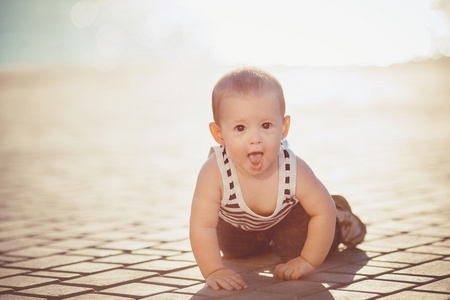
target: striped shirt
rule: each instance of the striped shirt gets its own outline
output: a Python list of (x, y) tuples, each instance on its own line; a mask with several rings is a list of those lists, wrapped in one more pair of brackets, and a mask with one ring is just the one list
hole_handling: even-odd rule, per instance
[(224, 190), (219, 215), (226, 222), (234, 226), (247, 231), (258, 231), (265, 230), (275, 225), (283, 219), (290, 211), (298, 201), (295, 196), (296, 184), (296, 158), (292, 151), (281, 144), (279, 154), (279, 177), (278, 196), (276, 208), (270, 216), (261, 216), (251, 210), (244, 201), (241, 190), (235, 166), (227, 154), (226, 148), (222, 146), (217, 146), (213, 147), (219, 167), (223, 183)]

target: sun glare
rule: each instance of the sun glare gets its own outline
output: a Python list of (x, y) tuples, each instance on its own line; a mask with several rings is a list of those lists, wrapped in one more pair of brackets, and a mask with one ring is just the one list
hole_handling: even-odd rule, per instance
[(338, 1), (264, 1), (241, 1), (234, 0), (225, 2), (197, 1), (197, 5), (186, 6), (200, 21), (204, 35), (209, 41), (210, 53), (215, 60), (228, 64), (237, 63), (340, 66), (345, 65), (387, 65), (398, 62), (406, 62), (416, 58), (432, 56), (436, 49), (432, 41), (438, 33), (449, 36), (448, 24), (439, 11), (432, 9), (429, 1), (418, 0), (405, 2), (389, 0), (365, 1), (348, 0)]

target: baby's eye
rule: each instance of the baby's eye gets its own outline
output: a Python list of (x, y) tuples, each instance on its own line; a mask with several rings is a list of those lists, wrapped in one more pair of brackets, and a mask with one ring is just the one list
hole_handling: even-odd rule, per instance
[(240, 132), (244, 131), (245, 127), (244, 125), (238, 125), (235, 127), (235, 131), (236, 130)]
[(269, 129), (272, 125), (271, 124), (266, 122), (267, 123), (263, 123), (262, 126), (264, 129)]

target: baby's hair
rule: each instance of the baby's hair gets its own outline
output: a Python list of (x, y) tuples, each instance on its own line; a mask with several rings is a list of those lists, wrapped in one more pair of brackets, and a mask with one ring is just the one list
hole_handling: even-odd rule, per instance
[(269, 72), (260, 68), (254, 67), (241, 67), (230, 71), (221, 77), (214, 87), (212, 94), (212, 106), (214, 122), (218, 124), (220, 120), (219, 106), (224, 97), (224, 96), (241, 95), (245, 95), (251, 93), (253, 93), (257, 95), (269, 91), (275, 91), (279, 99), (282, 116), (285, 114), (285, 101), (282, 87), (279, 81)]

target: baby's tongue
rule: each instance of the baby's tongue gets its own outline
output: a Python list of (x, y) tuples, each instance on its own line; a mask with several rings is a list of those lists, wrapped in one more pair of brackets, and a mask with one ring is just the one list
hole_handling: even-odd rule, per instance
[(262, 153), (258, 152), (256, 153), (252, 153), (248, 155), (249, 158), (253, 165), (258, 165), (261, 161), (262, 157)]

